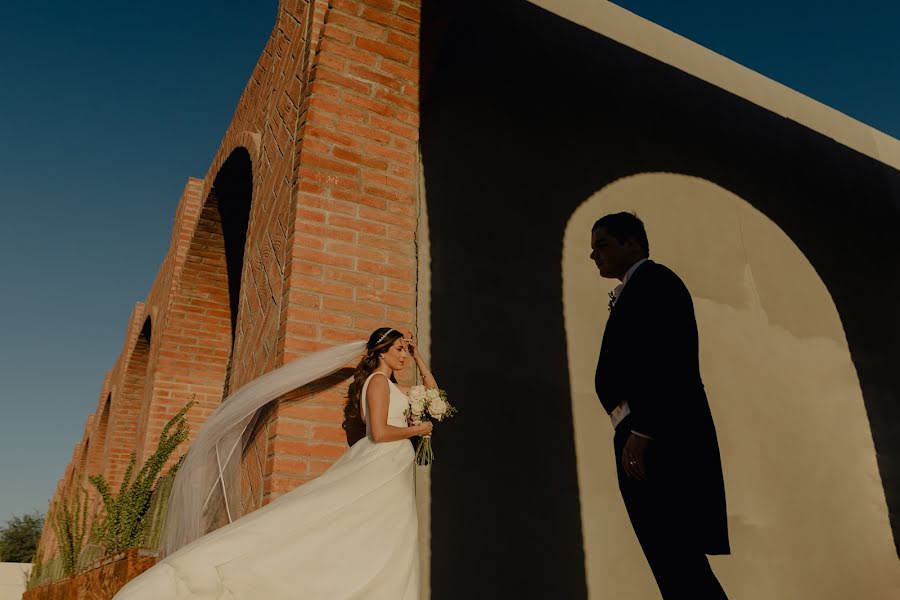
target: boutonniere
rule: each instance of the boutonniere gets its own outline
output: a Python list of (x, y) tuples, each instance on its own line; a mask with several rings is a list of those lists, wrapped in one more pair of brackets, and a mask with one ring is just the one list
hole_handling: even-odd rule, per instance
[(624, 287), (624, 283), (623, 283), (616, 286), (613, 290), (608, 293), (609, 299), (608, 306), (608, 310), (611, 312), (617, 301)]

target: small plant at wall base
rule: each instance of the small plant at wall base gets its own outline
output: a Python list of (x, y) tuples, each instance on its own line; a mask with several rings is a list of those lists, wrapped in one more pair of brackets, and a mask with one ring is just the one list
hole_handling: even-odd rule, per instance
[(93, 540), (101, 546), (107, 554), (116, 554), (126, 549), (142, 546), (155, 521), (161, 518), (160, 511), (155, 507), (164, 506), (161, 492), (169, 488), (165, 483), (170, 482), (183, 460), (183, 456), (161, 477), (160, 472), (174, 451), (189, 436), (189, 426), (184, 416), (193, 404), (193, 399), (167, 422), (161, 433), (156, 450), (145, 462), (132, 481), (132, 476), (136, 463), (136, 455), (133, 451), (117, 496), (113, 496), (106, 480), (101, 474), (88, 478), (102, 497), (104, 511), (92, 534)]
[(33, 558), (33, 567), (26, 581), (26, 589), (30, 590), (40, 584), (42, 580), (44, 565), (42, 554), (40, 549), (37, 549)]
[(51, 525), (56, 537), (63, 574), (69, 576), (74, 574), (78, 566), (85, 539), (88, 505), (86, 492), (82, 487), (82, 480), (79, 476), (73, 488), (71, 497), (61, 499), (50, 513)]

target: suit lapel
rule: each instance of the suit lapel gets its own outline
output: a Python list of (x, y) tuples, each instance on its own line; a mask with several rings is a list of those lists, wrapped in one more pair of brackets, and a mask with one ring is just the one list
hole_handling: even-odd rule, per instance
[[(626, 284), (622, 289), (611, 311), (613, 313), (622, 308), (622, 303), (627, 302), (637, 283), (647, 271), (652, 269), (653, 261), (648, 260), (636, 269)], [(609, 318), (612, 319), (612, 313)]]

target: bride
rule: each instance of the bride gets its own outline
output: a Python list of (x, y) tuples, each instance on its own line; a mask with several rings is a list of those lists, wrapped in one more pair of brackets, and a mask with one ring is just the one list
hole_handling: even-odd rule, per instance
[[(176, 477), (163, 534), (163, 553), (183, 546), (121, 589), (114, 600), (225, 599), (417, 600), (419, 594), (418, 524), (414, 493), (414, 452), (408, 438), (431, 435), (431, 422), (408, 427), (404, 411), (408, 407), (407, 388), (396, 384), (394, 376), (412, 358), (417, 364), (428, 389), (438, 385), (417, 350), (413, 336), (388, 327), (373, 331), (369, 340), (315, 353), (265, 375), (228, 398), (204, 425)], [(226, 493), (239, 479), (239, 455), (233, 449), (244, 439), (258, 409), (284, 393), (339, 369), (347, 362), (347, 354), (364, 350), (349, 387), (345, 425), (361, 418), (367, 435), (355, 443), (326, 473), (271, 503), (204, 536), (211, 498), (218, 497), (231, 520), (235, 494)]]

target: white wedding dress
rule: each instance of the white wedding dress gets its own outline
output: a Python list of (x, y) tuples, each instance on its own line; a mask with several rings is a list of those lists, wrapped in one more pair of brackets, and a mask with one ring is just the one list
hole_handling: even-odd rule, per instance
[[(113, 600), (225, 599), (258, 600), (300, 599), (307, 600), (415, 600), (419, 598), (419, 575), (418, 526), (414, 486), (414, 451), (408, 440), (380, 443), (372, 441), (366, 413), (366, 391), (373, 376), (383, 376), (374, 372), (364, 383), (361, 402), (368, 435), (356, 443), (323, 475), (249, 514), (185, 546), (127, 584)], [(405, 428), (408, 399), (391, 381), (388, 424)]]

